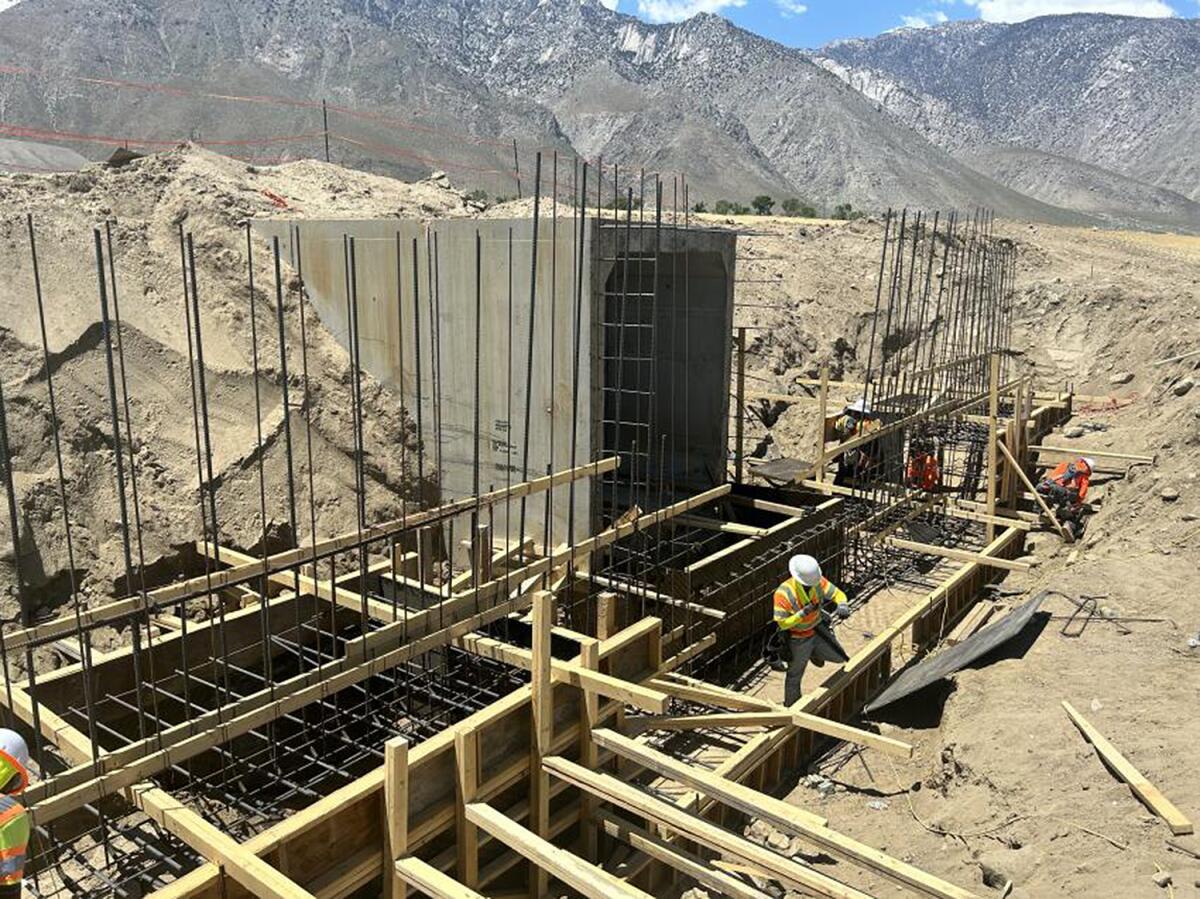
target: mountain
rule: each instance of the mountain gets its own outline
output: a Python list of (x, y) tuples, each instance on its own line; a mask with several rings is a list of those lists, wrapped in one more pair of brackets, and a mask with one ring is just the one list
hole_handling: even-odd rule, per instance
[[(1144, 19), (1091, 13), (1038, 18), (1012, 25), (960, 21), (928, 29), (903, 29), (870, 39), (835, 42), (815, 53), (813, 59), (943, 149), (1002, 182), (1050, 202), (1063, 202), (1070, 193), (1109, 194), (1100, 205), (1125, 206), (1131, 218), (1157, 219), (1169, 227), (1181, 214), (1191, 230), (1200, 230), (1198, 211), (1183, 200), (1200, 201), (1200, 82), (1200, 19)], [(1037, 181), (1057, 186), (1049, 191), (1036, 187)], [(1036, 157), (1036, 174), (1023, 170)], [(1161, 218), (1164, 203), (1176, 211)]]
[[(759, 192), (873, 209), (890, 205), (991, 207), (1004, 216), (1062, 222), (1092, 221), (1077, 213), (1035, 201), (969, 168), (798, 52), (752, 34), (708, 14), (675, 25), (651, 25), (607, 9), (597, 0), (215, 0), (181, 4), (157, 0), (26, 0), (0, 13), (0, 108), (4, 121), (62, 132), (101, 133), (142, 145), (195, 135), (220, 151), (252, 157), (263, 154), (321, 155), (320, 97), (335, 105), (330, 122), (335, 160), (410, 177), (443, 167), (457, 183), (512, 195), (515, 189), (511, 140), (518, 140), (525, 188), (535, 146), (581, 153), (632, 168), (687, 173), (693, 199), (748, 199)], [(80, 75), (157, 84), (153, 91), (78, 80)], [(291, 134), (308, 136), (258, 147), (228, 142)], [(73, 144), (98, 157), (111, 147)], [(293, 99), (291, 103), (262, 101), (269, 94)]]

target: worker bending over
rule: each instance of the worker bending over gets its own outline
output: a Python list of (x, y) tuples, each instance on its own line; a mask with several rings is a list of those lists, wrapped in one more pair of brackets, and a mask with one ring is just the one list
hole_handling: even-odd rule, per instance
[(1037, 491), (1052, 510), (1071, 541), (1077, 540), (1082, 536), (1084, 528), (1083, 513), (1083, 503), (1087, 495), (1090, 478), (1094, 470), (1094, 459), (1083, 457), (1071, 462), (1063, 462), (1041, 478), (1037, 486)]
[(906, 482), (908, 487), (929, 492), (935, 492), (940, 485), (941, 473), (933, 439), (926, 437), (918, 437), (913, 439), (906, 471)]
[(22, 881), (30, 832), (30, 826), (26, 810), (16, 797), (26, 789), (29, 780), (28, 769), (29, 753), (24, 739), (14, 730), (0, 728), (0, 785), (0, 840), (0, 899), (20, 899), (22, 892)]
[[(860, 398), (845, 406), (842, 414), (834, 422), (834, 435), (839, 443), (843, 443), (862, 435), (877, 430), (880, 426), (879, 420), (873, 417), (870, 405), (864, 398)], [(878, 462), (878, 442), (873, 442), (848, 450), (837, 457), (838, 467), (834, 482), (835, 486), (847, 486), (854, 480), (864, 478)]]
[(840, 662), (844, 659), (825, 641), (816, 639), (815, 630), (821, 619), (821, 607), (825, 604), (834, 604), (837, 616), (845, 619), (850, 613), (845, 594), (822, 575), (820, 564), (810, 555), (795, 555), (789, 561), (790, 578), (782, 583), (773, 595), (774, 620), (778, 628), (789, 636), (789, 654), (785, 651), (788, 667), (785, 682), (784, 704), (790, 706), (800, 699), (802, 676), (809, 661), (814, 658), (820, 661)]

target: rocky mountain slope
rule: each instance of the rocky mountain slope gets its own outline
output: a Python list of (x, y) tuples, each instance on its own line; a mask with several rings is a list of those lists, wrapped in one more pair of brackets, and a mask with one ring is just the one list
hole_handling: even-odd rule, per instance
[[(708, 14), (676, 25), (652, 26), (588, 0), (249, 0), (236, 6), (210, 1), (183, 6), (156, 0), (25, 0), (0, 14), (0, 65), (37, 66), (40, 75), (0, 73), (0, 112), (6, 120), (143, 138), (197, 135), (207, 141), (292, 133), (311, 135), (288, 148), (297, 155), (320, 153), (320, 111), (310, 105), (227, 101), (211, 94), (280, 95), (302, 101), (323, 97), (343, 106), (369, 108), (395, 119), (350, 119), (336, 110), (330, 128), (356, 142), (335, 138), (335, 159), (411, 176), (444, 167), (458, 183), (512, 194), (510, 137), (521, 141), (526, 172), (535, 146), (549, 146), (665, 173), (687, 172), (695, 199), (801, 196), (823, 204), (953, 206), (987, 205), (1010, 217), (1082, 222), (1082, 216), (1028, 198), (978, 173), (931, 144), (799, 52), (748, 33)], [(78, 73), (201, 88), (208, 96), (80, 83)]]
[[(1104, 203), (1126, 206), (1132, 216), (1155, 216), (1167, 200), (1194, 230), (1200, 228), (1199, 210), (1180, 203), (1181, 198), (1200, 201), (1200, 97), (1193, 88), (1200, 73), (1200, 19), (1155, 19), (1097, 15), (1039, 17), (1013, 26), (972, 22), (890, 32), (873, 39), (836, 42), (822, 49), (815, 59), (883, 108), (942, 148), (1004, 183), (1052, 203), (1066, 201), (1065, 190), (1108, 194)], [(1029, 151), (1040, 153), (1036, 165), (1045, 180), (1058, 185), (1053, 191), (1035, 189), (1024, 169)], [(1130, 191), (1130, 180), (1175, 193), (1172, 199), (1147, 189)], [(1171, 227), (1170, 214), (1160, 225)], [(1121, 177), (1101, 178), (1106, 171)]]

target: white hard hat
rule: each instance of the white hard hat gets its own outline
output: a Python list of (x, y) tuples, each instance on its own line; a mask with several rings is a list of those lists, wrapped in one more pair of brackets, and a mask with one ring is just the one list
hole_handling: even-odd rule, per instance
[(1094, 459), (1090, 457), (1085, 457), (1081, 460), (1088, 466), (1089, 471), (1094, 472), (1096, 467), (1096, 463)]
[(789, 571), (791, 576), (806, 586), (815, 586), (819, 584), (822, 578), (821, 566), (814, 557), (807, 555), (797, 555), (791, 557), (789, 561)]
[[(22, 790), (28, 785), (29, 777), (28, 771), (29, 753), (27, 745), (23, 737), (15, 731), (7, 728), (0, 728), (0, 760), (9, 764), (21, 778), (21, 782), (16, 791)], [(2, 783), (0, 787), (1, 790), (8, 783)]]
[(852, 412), (857, 412), (868, 415), (871, 414), (871, 405), (863, 398), (861, 397), (846, 405), (845, 411)]

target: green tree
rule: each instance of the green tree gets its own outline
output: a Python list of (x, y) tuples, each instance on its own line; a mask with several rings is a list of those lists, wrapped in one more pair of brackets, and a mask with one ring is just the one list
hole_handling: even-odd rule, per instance
[(755, 197), (751, 202), (753, 208), (756, 214), (761, 215), (770, 215), (775, 203), (771, 196), (763, 194)]
[(733, 213), (735, 205), (728, 200), (722, 199), (716, 201), (714, 208), (714, 212), (719, 215), (727, 215)]
[(817, 210), (813, 206), (793, 197), (784, 200), (781, 205), (785, 214), (795, 217), (813, 218), (817, 217)]
[(489, 201), (489, 197), (488, 192), (480, 188), (478, 188), (468, 193), (465, 199), (486, 205)]
[(731, 209), (731, 214), (739, 216), (745, 216), (751, 214), (751, 208), (739, 203), (733, 203)]
[(698, 201), (693, 205), (692, 212), (695, 213), (703, 213), (707, 212), (706, 204), (702, 201)]
[(843, 203), (836, 206), (832, 214), (832, 218), (838, 220), (852, 220), (856, 218), (861, 217), (861, 213), (856, 213), (853, 209), (852, 204), (848, 203)]

